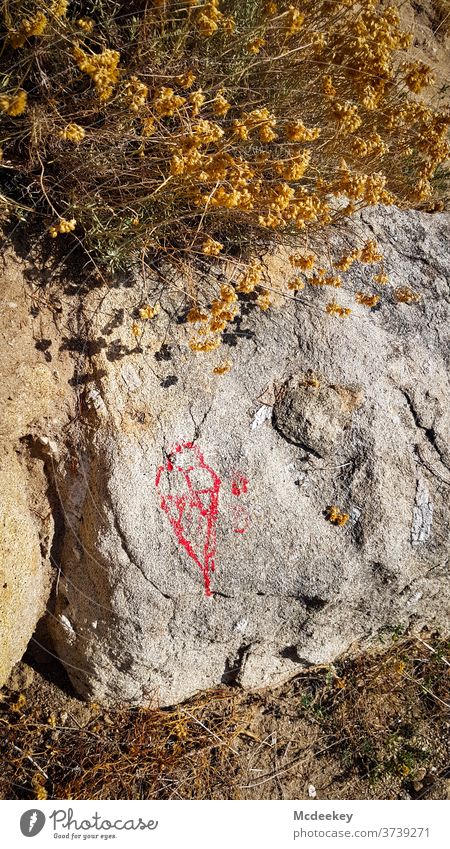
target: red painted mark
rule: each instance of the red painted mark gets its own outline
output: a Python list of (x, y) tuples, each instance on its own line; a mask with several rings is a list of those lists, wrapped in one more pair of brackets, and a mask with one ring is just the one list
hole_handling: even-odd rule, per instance
[(247, 493), (248, 487), (248, 481), (246, 477), (240, 473), (237, 473), (234, 477), (232, 484), (232, 494), (236, 496)]
[(219, 492), (222, 480), (206, 462), (198, 447), (191, 442), (187, 442), (176, 445), (168, 457), (166, 464), (158, 467), (155, 484), (158, 489), (164, 480), (173, 492), (161, 494), (161, 507), (165, 511), (180, 544), (199, 567), (203, 575), (206, 596), (211, 596), (210, 579), (215, 567), (216, 541), (216, 523), (218, 516), (218, 508)]
[[(237, 506), (234, 506), (232, 510), (234, 524), (238, 525), (238, 527), (234, 527), (234, 532), (242, 534), (248, 530), (249, 516), (247, 509), (241, 505)], [(248, 480), (241, 472), (234, 473), (231, 490), (232, 494), (238, 497), (248, 492)]]

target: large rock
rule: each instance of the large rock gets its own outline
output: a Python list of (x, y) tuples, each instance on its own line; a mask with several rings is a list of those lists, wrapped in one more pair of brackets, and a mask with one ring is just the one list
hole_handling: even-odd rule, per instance
[[(114, 288), (92, 295), (86, 306), (93, 319), (90, 332), (97, 342), (90, 375), (85, 375), (84, 416), (77, 424), (78, 463), (60, 469), (58, 482), (67, 519), (55, 613), (50, 622), (57, 650), (80, 694), (105, 702), (169, 704), (221, 682), (257, 687), (286, 679), (304, 664), (328, 663), (347, 650), (398, 628), (449, 627), (449, 586), (445, 562), (447, 534), (446, 499), (450, 482), (448, 447), (448, 382), (445, 364), (450, 256), (447, 216), (380, 209), (364, 216), (365, 224), (382, 245), (391, 279), (380, 306), (372, 310), (354, 303), (354, 290), (370, 288), (371, 267), (355, 265), (337, 299), (353, 307), (352, 317), (342, 320), (324, 312), (330, 292), (306, 290), (280, 310), (260, 313), (249, 308), (227, 336), (225, 353), (234, 357), (233, 371), (220, 377), (211, 372), (221, 355), (192, 355), (182, 342), (183, 326), (168, 338), (169, 317), (176, 301), (168, 279), (151, 283), (163, 307), (160, 317), (147, 325), (139, 350), (123, 317), (147, 298), (144, 279), (139, 297), (135, 290)], [(393, 288), (407, 284), (423, 295), (421, 303), (395, 303)], [(273, 287), (290, 271), (280, 254), (270, 261)], [(337, 505), (351, 517), (342, 528), (326, 520), (328, 506)], [(355, 242), (351, 228), (333, 237), (344, 244)]]
[(12, 668), (21, 658), (33, 633), (39, 617), (43, 614), (50, 587), (48, 567), (41, 556), (39, 528), (30, 510), (26, 494), (28, 484), (26, 474), (14, 452), (0, 458), (0, 686), (4, 685)]
[[(40, 285), (47, 281), (48, 273), (35, 261), (21, 259), (10, 245), (2, 257), (0, 296), (0, 650), (0, 686), (4, 683), (12, 667), (21, 657), (45, 608), (51, 585), (52, 570), (50, 550), (56, 541), (53, 537), (55, 521), (57, 494), (48, 492), (50, 471), (59, 449), (61, 429), (72, 411), (73, 393), (69, 380), (74, 372), (70, 354), (65, 351), (55, 319), (64, 315), (57, 292), (50, 298), (47, 292), (48, 308)], [(67, 333), (69, 322), (64, 320), (63, 325)]]

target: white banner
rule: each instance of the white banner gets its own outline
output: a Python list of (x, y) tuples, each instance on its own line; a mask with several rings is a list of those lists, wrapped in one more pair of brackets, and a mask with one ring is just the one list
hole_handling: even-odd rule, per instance
[(448, 845), (448, 823), (450, 803), (442, 801), (198, 801), (37, 801), (4, 801), (0, 803), (1, 823), (1, 846), (10, 849), (30, 845), (35, 849), (42, 847), (76, 845), (106, 845), (129, 848), (146, 846), (150, 849), (176, 849), (180, 847), (194, 847), (198, 849), (275, 849), (330, 846), (363, 847), (377, 846), (441, 848)]

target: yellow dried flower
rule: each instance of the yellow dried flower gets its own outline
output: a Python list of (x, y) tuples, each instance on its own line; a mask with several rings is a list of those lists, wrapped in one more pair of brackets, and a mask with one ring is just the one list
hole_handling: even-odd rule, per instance
[(355, 296), (355, 300), (357, 303), (370, 308), (374, 307), (380, 300), (380, 296), (375, 294), (376, 295), (371, 295), (358, 291)]
[(0, 111), (6, 113), (12, 117), (16, 117), (23, 114), (25, 112), (27, 104), (27, 94), (23, 89), (19, 89), (16, 94), (10, 96), (6, 95), (0, 96)]
[(192, 307), (189, 311), (187, 315), (187, 321), (191, 323), (204, 322), (208, 321), (208, 313), (198, 307)]
[(305, 282), (299, 277), (298, 276), (291, 278), (288, 282), (288, 289), (294, 291), (300, 291), (304, 289), (305, 287)]
[(273, 303), (273, 299), (272, 298), (271, 293), (266, 290), (257, 295), (256, 303), (259, 308), (263, 311), (267, 311), (271, 307)]
[(77, 26), (85, 32), (89, 33), (93, 30), (94, 26), (94, 22), (92, 19), (85, 17), (81, 17), (76, 20)]
[(154, 318), (159, 314), (160, 310), (160, 304), (158, 303), (153, 306), (149, 305), (145, 305), (145, 306), (139, 309), (139, 315), (142, 320), (150, 320)]
[(66, 16), (68, 6), (69, 4), (69, 0), (53, 0), (50, 6), (50, 10), (53, 15), (58, 18)]
[(232, 366), (232, 362), (229, 358), (222, 363), (218, 365), (213, 368), (213, 373), (217, 375), (222, 375), (230, 371), (230, 370)]
[(212, 105), (213, 110), (215, 115), (219, 117), (225, 117), (231, 107), (231, 105), (226, 99), (223, 94), (223, 92), (219, 92), (214, 99)]
[(118, 51), (106, 49), (100, 54), (89, 54), (84, 51), (80, 47), (76, 46), (73, 51), (74, 58), (80, 70), (88, 74), (94, 82), (99, 99), (103, 102), (107, 100), (111, 97), (120, 74), (118, 66), (120, 59), (120, 55)]
[(334, 301), (332, 301), (326, 305), (326, 311), (328, 314), (337, 316), (343, 318), (348, 316), (352, 313), (350, 308), (345, 308), (339, 305)]
[(190, 340), (189, 345), (190, 349), (195, 352), (201, 352), (205, 353), (210, 352), (217, 349), (221, 344), (221, 340), (219, 336), (213, 336), (213, 337), (202, 339), (194, 339)]
[(291, 4), (288, 8), (286, 25), (287, 29), (287, 35), (290, 36), (297, 34), (301, 29), (305, 20), (305, 15), (292, 5)]
[(48, 796), (45, 786), (46, 777), (40, 773), (36, 773), (32, 778), (31, 784), (35, 794), (36, 800), (47, 800)]
[(313, 268), (315, 264), (316, 259), (314, 255), (310, 254), (305, 256), (298, 256), (292, 255), (288, 258), (290, 262), (293, 267), (297, 267), (303, 270), (309, 270)]
[(258, 284), (262, 276), (262, 271), (261, 262), (253, 261), (249, 266), (241, 278), (236, 285), (236, 291), (248, 294), (254, 291), (255, 288)]
[(215, 240), (210, 237), (206, 237), (208, 238), (203, 242), (202, 247), (202, 253), (206, 255), (212, 256), (216, 256), (220, 253), (223, 248), (223, 244)]
[(396, 301), (400, 303), (406, 303), (408, 304), (418, 302), (421, 300), (421, 294), (414, 291), (408, 286), (403, 286), (401, 287), (397, 287), (394, 291), (394, 296)]
[(75, 218), (68, 220), (64, 218), (60, 218), (56, 225), (52, 225), (49, 229), (49, 233), (52, 238), (56, 238), (60, 234), (64, 234), (72, 232), (75, 228), (77, 223)]
[(196, 80), (196, 76), (193, 71), (190, 69), (179, 75), (176, 79), (177, 84), (181, 87), (185, 89), (190, 89), (195, 81)]
[(373, 264), (379, 262), (383, 259), (383, 255), (379, 253), (377, 244), (375, 240), (368, 240), (363, 247), (360, 253), (360, 261), (367, 264)]
[(348, 271), (354, 262), (360, 260), (361, 256), (361, 251), (354, 249), (351, 253), (347, 255), (343, 255), (339, 260), (334, 263), (334, 267), (343, 272)]
[(156, 127), (156, 123), (155, 118), (151, 117), (147, 117), (143, 119), (142, 130), (142, 135), (146, 138), (150, 137), (155, 134)]
[(44, 32), (47, 26), (48, 20), (43, 12), (38, 12), (31, 18), (27, 19), (23, 18), (18, 29), (19, 30), (14, 30), (9, 33), (9, 37), (11, 45), (15, 49), (22, 47), (27, 39), (34, 36), (41, 36)]
[(323, 91), (326, 96), (330, 98), (335, 97), (336, 93), (336, 89), (333, 83), (331, 75), (326, 75), (323, 79)]
[(430, 66), (420, 61), (408, 63), (405, 67), (405, 82), (409, 89), (416, 94), (420, 93), (422, 89), (434, 83), (435, 81), (435, 76)]
[(306, 128), (304, 124), (300, 119), (287, 124), (286, 129), (286, 136), (289, 141), (298, 142), (304, 142), (313, 141), (319, 138), (321, 131), (320, 127)]
[(145, 104), (148, 96), (148, 87), (135, 76), (131, 76), (126, 82), (124, 86), (124, 94), (132, 111), (139, 112)]
[(70, 123), (60, 132), (60, 136), (65, 140), (70, 141), (76, 144), (80, 143), (85, 137), (85, 132), (84, 128), (74, 123)]
[(349, 519), (349, 514), (342, 512), (340, 508), (336, 505), (331, 505), (326, 508), (326, 517), (329, 522), (337, 526), (341, 527), (345, 525)]
[(189, 103), (192, 107), (192, 114), (196, 117), (198, 115), (203, 104), (206, 98), (201, 89), (199, 89), (192, 93), (189, 97)]
[(247, 52), (254, 55), (257, 55), (265, 44), (265, 39), (261, 37), (256, 37), (247, 45)]
[(184, 97), (175, 94), (173, 89), (169, 87), (162, 87), (156, 92), (153, 102), (153, 107), (156, 114), (162, 117), (172, 117), (181, 106), (185, 103), (186, 99)]

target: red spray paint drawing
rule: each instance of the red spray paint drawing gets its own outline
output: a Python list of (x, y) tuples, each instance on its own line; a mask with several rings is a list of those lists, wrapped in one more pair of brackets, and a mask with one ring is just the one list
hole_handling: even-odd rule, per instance
[[(204, 582), (205, 594), (211, 596), (211, 576), (215, 568), (216, 544), (216, 525), (219, 513), (219, 494), (222, 481), (215, 471), (206, 463), (199, 447), (192, 442), (184, 442), (176, 445), (168, 455), (166, 463), (158, 468), (155, 483), (161, 494), (161, 506), (168, 518), (179, 543), (201, 570)], [(240, 526), (234, 528), (235, 533), (246, 533), (249, 513), (240, 505), (232, 510), (234, 522)], [(232, 495), (237, 496), (247, 493), (248, 481), (241, 473), (234, 474), (231, 489)]]
[(167, 482), (172, 492), (161, 495), (161, 507), (166, 513), (179, 542), (198, 566), (203, 575), (206, 596), (211, 596), (210, 580), (215, 567), (216, 541), (216, 525), (218, 514), (219, 491), (222, 481), (210, 466), (205, 461), (200, 449), (190, 441), (175, 446), (174, 450), (169, 455), (166, 464), (158, 468), (156, 479), (156, 488), (161, 487), (165, 471)]

